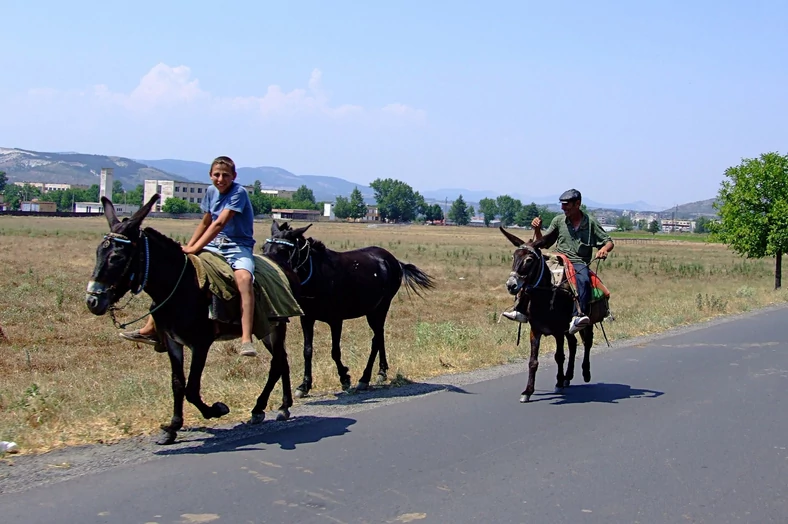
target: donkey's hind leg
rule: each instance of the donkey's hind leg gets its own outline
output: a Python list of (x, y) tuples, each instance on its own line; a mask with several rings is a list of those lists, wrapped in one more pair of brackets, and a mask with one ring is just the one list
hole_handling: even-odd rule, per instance
[(263, 340), (265, 346), (272, 355), (267, 381), (253, 408), (249, 424), (258, 424), (263, 422), (265, 418), (265, 411), (272, 391), (278, 380), (282, 377), (283, 387), (283, 403), (278, 412), (277, 420), (286, 420), (290, 417), (289, 408), (293, 403), (287, 358), (284, 344), (286, 328), (286, 324), (280, 322), (274, 329), (274, 331)]
[(566, 371), (564, 379), (564, 387), (569, 387), (574, 376), (575, 362), (578, 342), (575, 335), (566, 333), (565, 335), (569, 350), (569, 353)]
[(590, 351), (593, 344), (593, 325), (589, 325), (580, 332), (584, 347), (584, 355), (582, 365), (583, 376), (584, 382), (588, 383), (591, 379), (590, 358)]

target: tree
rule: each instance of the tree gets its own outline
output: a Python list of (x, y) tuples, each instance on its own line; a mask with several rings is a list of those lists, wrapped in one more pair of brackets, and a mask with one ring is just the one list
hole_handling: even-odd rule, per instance
[(618, 231), (631, 231), (634, 227), (632, 220), (629, 216), (622, 216), (617, 219), (616, 225)]
[(461, 194), (457, 198), (453, 203), (448, 213), (448, 218), (453, 221), (458, 225), (467, 225), (470, 221), (471, 214), (468, 206), (465, 202)]
[(360, 191), (356, 186), (351, 193), (349, 203), (348, 201), (349, 216), (354, 219), (363, 219), (367, 214), (367, 206)]
[(636, 221), (635, 225), (638, 230), (646, 230), (648, 226), (647, 221), (644, 219), (640, 219)]
[(337, 196), (335, 201), (334, 210), (334, 215), (338, 218), (343, 220), (351, 217), (351, 211), (350, 204), (347, 198), (341, 196)]
[(714, 206), (718, 211), (720, 221), (711, 224), (712, 237), (732, 247), (734, 251), (749, 258), (775, 257), (775, 289), (781, 288), (781, 269), (782, 257), (788, 250), (788, 166), (788, 155), (782, 156), (775, 152), (763, 153), (759, 158), (743, 159), (738, 166), (729, 167), (724, 173), (727, 180), (723, 180)]
[(301, 185), (294, 193), (292, 197), (293, 202), (308, 203), (315, 205), (316, 203), (315, 197), (312, 190), (305, 185)]
[(7, 183), (8, 179), (6, 174), (4, 171), (0, 171), (0, 192), (3, 191)]
[(498, 212), (496, 201), (490, 198), (484, 198), (479, 201), (479, 212), (483, 215), (485, 226), (489, 227), (490, 223), (495, 217)]
[(172, 197), (167, 199), (167, 200), (162, 207), (162, 212), (175, 214), (194, 213), (201, 213), (200, 205), (192, 203), (177, 197)]
[(710, 225), (713, 221), (710, 218), (701, 216), (697, 218), (694, 230), (694, 234), (695, 233), (701, 234), (710, 232)]
[(499, 195), (496, 200), (496, 204), (498, 212), (500, 215), (501, 225), (505, 227), (514, 223), (515, 223), (515, 218), (517, 214), (523, 207), (521, 201), (517, 199), (515, 199), (508, 195)]
[(444, 219), (443, 215), (443, 211), (440, 205), (437, 203), (427, 207), (425, 211), (425, 220), (433, 222), (434, 221), (440, 221)]
[(659, 221), (655, 219), (648, 225), (648, 229), (647, 230), (653, 234), (651, 235), (654, 235), (661, 230), (660, 222)]
[(260, 181), (261, 180), (255, 180), (253, 186), (253, 193), (260, 193), (262, 189), (262, 185)]
[(376, 179), (370, 185), (374, 191), (374, 196), (378, 205), (379, 214), (382, 220), (390, 219), (388, 220), (408, 222), (414, 219), (418, 212), (420, 207), (424, 202), (423, 198), (407, 184), (398, 180), (388, 178), (386, 179)]

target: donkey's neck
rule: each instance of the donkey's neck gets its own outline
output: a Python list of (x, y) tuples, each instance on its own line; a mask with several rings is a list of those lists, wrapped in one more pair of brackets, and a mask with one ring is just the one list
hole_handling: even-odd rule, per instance
[[(158, 305), (169, 297), (177, 286), (181, 286), (187, 277), (188, 269), (184, 270), (184, 266), (188, 264), (188, 258), (182, 251), (179, 245), (172, 241), (165, 242), (149, 234), (148, 249), (149, 264), (148, 275), (148, 280), (144, 290)], [(140, 256), (145, 257), (144, 248)]]

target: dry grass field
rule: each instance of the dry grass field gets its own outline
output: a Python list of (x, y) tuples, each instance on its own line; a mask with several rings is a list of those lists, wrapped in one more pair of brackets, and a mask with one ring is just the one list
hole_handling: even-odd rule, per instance
[[(0, 342), (0, 440), (15, 440), (24, 453), (41, 452), (66, 445), (111, 441), (128, 436), (157, 432), (160, 423), (168, 420), (172, 409), (168, 357), (154, 352), (151, 347), (122, 341), (108, 316), (94, 317), (84, 305), (84, 290), (95, 262), (95, 250), (107, 228), (105, 219), (0, 217), (0, 325), (8, 339)], [(389, 378), (415, 380), (510, 362), (526, 357), (527, 344), (515, 345), (517, 325), (498, 316), (513, 303), (505, 288), (513, 248), (497, 229), (324, 223), (315, 223), (309, 233), (337, 251), (375, 244), (389, 249), (398, 259), (416, 264), (437, 279), (438, 288), (421, 299), (401, 290), (390, 311), (386, 333), (390, 367)], [(737, 313), (787, 300), (785, 291), (773, 291), (773, 260), (746, 260), (717, 244), (666, 241), (646, 243), (620, 242), (598, 273), (612, 293), (611, 306), (617, 319), (605, 328), (611, 341), (649, 334), (721, 315)], [(186, 425), (222, 424), (246, 419), (265, 380), (268, 363), (264, 349), (260, 360), (237, 356), (232, 343), (216, 343), (203, 376), (203, 397), (209, 402), (224, 401), (233, 411), (220, 421), (203, 421), (192, 405), (186, 404)], [(314, 372), (316, 397), (341, 390), (330, 354), (329, 329), (323, 324), (316, 325)], [(371, 334), (364, 319), (346, 321), (343, 336), (343, 358), (356, 382), (368, 356)], [(303, 370), (301, 328), (296, 320), (289, 325), (288, 346), (294, 386), (300, 383)], [(193, 231), (196, 221), (152, 219), (145, 223), (185, 243)], [(146, 312), (149, 300), (143, 292), (118, 318), (122, 322)], [(270, 229), (270, 222), (256, 223), (256, 238), (261, 245)], [(553, 347), (549, 340), (543, 346), (547, 355)], [(281, 398), (275, 390), (271, 402)], [(600, 334), (596, 345), (605, 344)], [(519, 231), (525, 239), (531, 233)]]

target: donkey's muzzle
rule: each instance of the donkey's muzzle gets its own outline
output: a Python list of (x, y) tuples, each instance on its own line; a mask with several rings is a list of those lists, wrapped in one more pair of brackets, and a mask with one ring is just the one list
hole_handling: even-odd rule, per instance
[(109, 297), (105, 286), (94, 281), (88, 283), (85, 300), (87, 307), (91, 313), (99, 316), (105, 314), (109, 306)]
[(506, 287), (508, 292), (512, 295), (517, 294), (522, 286), (522, 279), (517, 275), (513, 273), (509, 277), (506, 282)]

